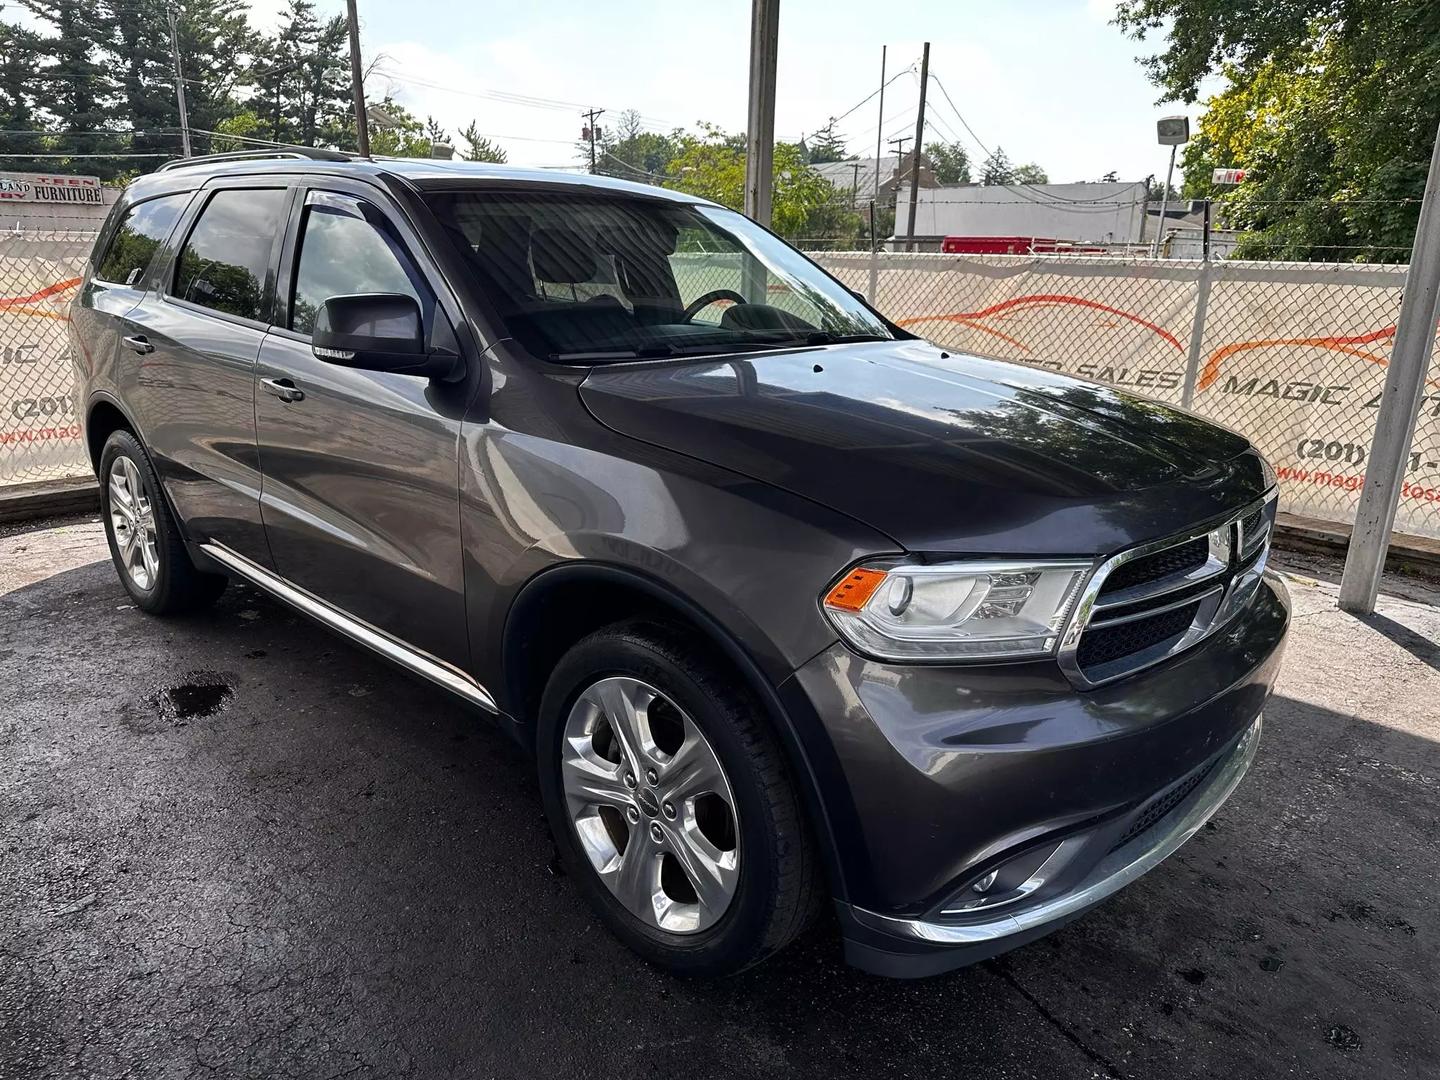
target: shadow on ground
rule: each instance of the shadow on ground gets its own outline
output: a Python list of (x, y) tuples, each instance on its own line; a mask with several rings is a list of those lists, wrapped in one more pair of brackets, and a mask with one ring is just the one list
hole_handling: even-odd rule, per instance
[(1005, 958), (929, 982), (889, 982), (844, 967), (830, 927), (760, 969), (715, 985), (677, 982), (644, 966), (605, 934), (555, 867), (529, 761), (475, 713), (238, 586), (209, 614), (160, 622), (131, 608), (107, 563), (92, 563), (0, 596), (0, 992), (0, 1076), (222, 1076), (1033, 1077), (1418, 1076), (1440, 1056), (1434, 883), (1439, 877), (1437, 748), (1430, 740), (1286, 695), (1273, 700), (1256, 769), (1218, 818), (1175, 858), (1078, 924)]

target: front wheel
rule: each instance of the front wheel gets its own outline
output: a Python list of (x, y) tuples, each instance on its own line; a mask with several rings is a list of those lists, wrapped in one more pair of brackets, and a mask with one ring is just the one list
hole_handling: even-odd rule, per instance
[(558, 664), (543, 697), (538, 738), (542, 794), (563, 865), (611, 930), (642, 956), (678, 975), (719, 976), (740, 971), (789, 943), (812, 920), (822, 899), (821, 876), (799, 803), (777, 743), (753, 698), (684, 631), (632, 622), (601, 630), (576, 645)]

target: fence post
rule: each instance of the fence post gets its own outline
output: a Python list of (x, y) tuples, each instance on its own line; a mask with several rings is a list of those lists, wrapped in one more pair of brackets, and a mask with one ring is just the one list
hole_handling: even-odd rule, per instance
[(1425, 385), (1440, 308), (1440, 200), (1440, 130), (1437, 131), (1396, 330), (1379, 407), (1375, 433), (1368, 458), (1364, 484), (1348, 550), (1340, 588), (1339, 607), (1348, 612), (1367, 615), (1373, 612)]
[(1196, 303), (1189, 344), (1182, 393), (1182, 406), (1187, 409), (1192, 408), (1198, 375), (1210, 294), (1212, 266), (1207, 257), (1201, 263), (1197, 288)]
[(878, 263), (879, 259), (878, 252), (879, 248), (875, 228), (875, 203), (872, 198), (869, 210), (869, 217), (871, 252), (868, 281), (867, 300), (871, 307), (875, 307), (877, 303)]

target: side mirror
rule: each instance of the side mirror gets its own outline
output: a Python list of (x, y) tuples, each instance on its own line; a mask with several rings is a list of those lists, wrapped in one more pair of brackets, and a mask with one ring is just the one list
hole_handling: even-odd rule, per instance
[(319, 309), (312, 334), (312, 351), (319, 358), (333, 364), (360, 369), (444, 379), (453, 376), (460, 359), (458, 352), (448, 349), (427, 349), (420, 307), (414, 298), (403, 294), (372, 293), (334, 296), (326, 300)]

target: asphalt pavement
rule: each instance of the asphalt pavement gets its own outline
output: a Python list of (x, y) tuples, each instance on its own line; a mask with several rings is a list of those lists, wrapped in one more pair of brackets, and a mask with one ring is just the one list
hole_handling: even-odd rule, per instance
[(758, 969), (714, 984), (676, 981), (646, 966), (606, 934), (556, 867), (530, 763), (483, 718), (247, 588), (233, 587), (210, 613), (160, 621), (136, 611), (114, 576), (97, 522), (83, 517), (0, 533), (0, 1078), (97, 1077), (647, 1077), (1185, 1078), (1436, 1076), (1440, 1071), (1440, 904), (1440, 595), (1402, 582), (1369, 621), (1334, 610), (1333, 563), (1293, 563), (1296, 621), (1257, 763), (1229, 805), (1175, 857), (1094, 912), (1051, 937), (997, 960), (928, 981), (892, 982), (847, 969), (830, 926)]

